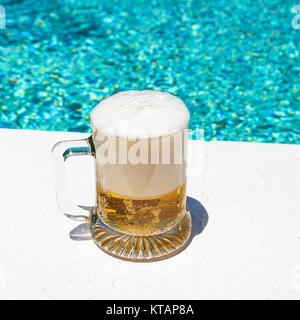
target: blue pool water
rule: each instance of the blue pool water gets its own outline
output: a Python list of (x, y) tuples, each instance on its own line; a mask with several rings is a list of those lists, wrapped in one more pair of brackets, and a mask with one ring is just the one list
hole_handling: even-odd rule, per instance
[(300, 30), (293, 29), (291, 22), (295, 15), (290, 10), (297, 2), (290, 0), (221, 0), (215, 1), (183, 0), (90, 0), (54, 0), (50, 1), (32, 0), (0, 1), (6, 12), (6, 29), (0, 31), (0, 127), (68, 131), (90, 131), (89, 112), (103, 98), (121, 90), (138, 89), (153, 89), (167, 91), (182, 98), (191, 112), (191, 129), (204, 128), (206, 140), (224, 140), (293, 143), (300, 143), (299, 52)]

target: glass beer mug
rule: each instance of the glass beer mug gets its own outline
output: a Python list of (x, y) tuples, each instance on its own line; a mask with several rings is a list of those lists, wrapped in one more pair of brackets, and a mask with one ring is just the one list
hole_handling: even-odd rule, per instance
[[(183, 102), (173, 95), (163, 92), (146, 90), (121, 92), (105, 99), (97, 105), (91, 114), (92, 134), (88, 139), (60, 142), (55, 145), (52, 152), (57, 199), (60, 208), (67, 217), (77, 220), (89, 221), (92, 235), (96, 245), (109, 254), (122, 259), (137, 261), (158, 260), (175, 254), (181, 250), (190, 238), (191, 230), (191, 217), (186, 205), (186, 157), (187, 149), (189, 113)], [(96, 206), (89, 208), (89, 215), (85, 216), (87, 211), (71, 202), (68, 194), (64, 162), (69, 156), (91, 155), (95, 158), (96, 181)]]

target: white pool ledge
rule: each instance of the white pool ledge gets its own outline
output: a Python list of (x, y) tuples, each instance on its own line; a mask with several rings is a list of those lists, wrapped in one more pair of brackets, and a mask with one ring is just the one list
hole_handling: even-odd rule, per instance
[[(227, 142), (204, 142), (190, 141), (190, 161), (195, 166), (189, 170), (188, 183), (188, 196), (201, 202), (208, 217), (208, 222), (203, 221), (202, 232), (194, 237), (191, 243), (183, 252), (168, 260), (143, 264), (121, 261), (108, 256), (96, 247), (91, 240), (83, 241), (70, 240), (69, 232), (81, 223), (67, 219), (61, 214), (57, 206), (53, 182), (50, 152), (55, 143), (62, 140), (84, 138), (90, 134), (0, 129), (0, 192), (1, 196), (0, 215), (0, 299), (220, 299), (300, 299), (300, 145), (292, 145)], [(75, 202), (85, 205), (92, 205), (94, 194), (92, 159), (88, 157), (78, 157), (69, 161), (67, 165), (71, 191)], [(195, 162), (195, 154), (199, 154), (199, 163)]]

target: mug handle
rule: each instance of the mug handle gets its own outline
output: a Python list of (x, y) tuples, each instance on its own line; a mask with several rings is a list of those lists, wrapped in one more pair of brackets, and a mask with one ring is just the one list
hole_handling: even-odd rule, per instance
[(86, 207), (77, 205), (72, 202), (69, 196), (67, 179), (65, 167), (65, 162), (69, 157), (76, 156), (95, 155), (94, 145), (92, 140), (92, 136), (88, 137), (90, 138), (78, 140), (62, 141), (55, 144), (52, 150), (52, 161), (57, 202), (60, 209), (66, 217), (78, 221), (89, 221), (90, 217), (85, 215), (87, 210), (91, 211), (90, 210), (94, 207)]

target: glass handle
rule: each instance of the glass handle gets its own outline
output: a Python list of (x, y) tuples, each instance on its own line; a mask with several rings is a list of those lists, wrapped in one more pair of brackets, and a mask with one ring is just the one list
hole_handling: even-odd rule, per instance
[(55, 144), (52, 150), (52, 160), (56, 193), (57, 202), (60, 209), (64, 215), (71, 219), (78, 221), (89, 221), (89, 216), (86, 216), (87, 210), (89, 210), (89, 207), (79, 206), (72, 202), (69, 196), (67, 179), (65, 167), (65, 161), (70, 157), (75, 156), (79, 156), (90, 155), (94, 156), (94, 148), (91, 135), (88, 139), (66, 141), (62, 141)]

